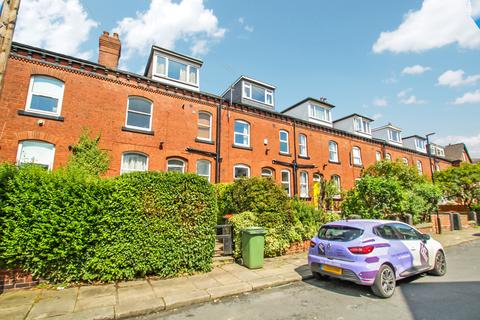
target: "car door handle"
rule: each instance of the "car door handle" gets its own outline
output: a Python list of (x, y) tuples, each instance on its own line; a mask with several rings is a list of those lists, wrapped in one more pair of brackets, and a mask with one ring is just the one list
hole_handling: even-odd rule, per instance
[(410, 248), (411, 251), (416, 251), (416, 248)]

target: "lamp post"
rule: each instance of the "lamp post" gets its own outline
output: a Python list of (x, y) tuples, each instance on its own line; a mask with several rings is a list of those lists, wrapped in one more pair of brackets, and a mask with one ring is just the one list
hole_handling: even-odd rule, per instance
[[(434, 132), (433, 132), (426, 135), (427, 145), (427, 153), (429, 160), (429, 164), (430, 166), (432, 183), (435, 184), (434, 171), (433, 165), (432, 164), (431, 147), (429, 139), (429, 137), (435, 134)], [(437, 233), (440, 234), (442, 233), (440, 217), (439, 216), (438, 206), (437, 205), (436, 213), (436, 217)]]

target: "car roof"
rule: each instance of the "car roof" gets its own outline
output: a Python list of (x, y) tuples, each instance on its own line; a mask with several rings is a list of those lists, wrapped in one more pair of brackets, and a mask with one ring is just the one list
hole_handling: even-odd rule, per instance
[(363, 229), (369, 227), (375, 227), (375, 226), (384, 224), (389, 223), (402, 223), (401, 221), (387, 220), (364, 219), (363, 219), (354, 219), (350, 220), (340, 220), (332, 222), (330, 222), (324, 225), (334, 225), (349, 226)]

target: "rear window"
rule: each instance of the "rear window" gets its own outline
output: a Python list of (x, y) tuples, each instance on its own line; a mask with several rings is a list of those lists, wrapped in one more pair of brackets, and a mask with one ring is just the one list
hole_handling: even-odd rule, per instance
[(358, 238), (363, 234), (364, 230), (347, 226), (327, 225), (329, 226), (322, 226), (319, 231), (318, 238), (325, 240), (336, 241), (346, 242), (351, 241)]

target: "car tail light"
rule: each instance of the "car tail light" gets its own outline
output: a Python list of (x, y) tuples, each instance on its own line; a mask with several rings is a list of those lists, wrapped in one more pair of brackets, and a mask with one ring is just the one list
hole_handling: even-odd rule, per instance
[(310, 240), (310, 248), (312, 248), (316, 246), (316, 243), (314, 241)]
[(374, 246), (360, 246), (358, 247), (350, 247), (348, 248), (351, 253), (356, 254), (367, 254), (371, 253), (374, 249)]

